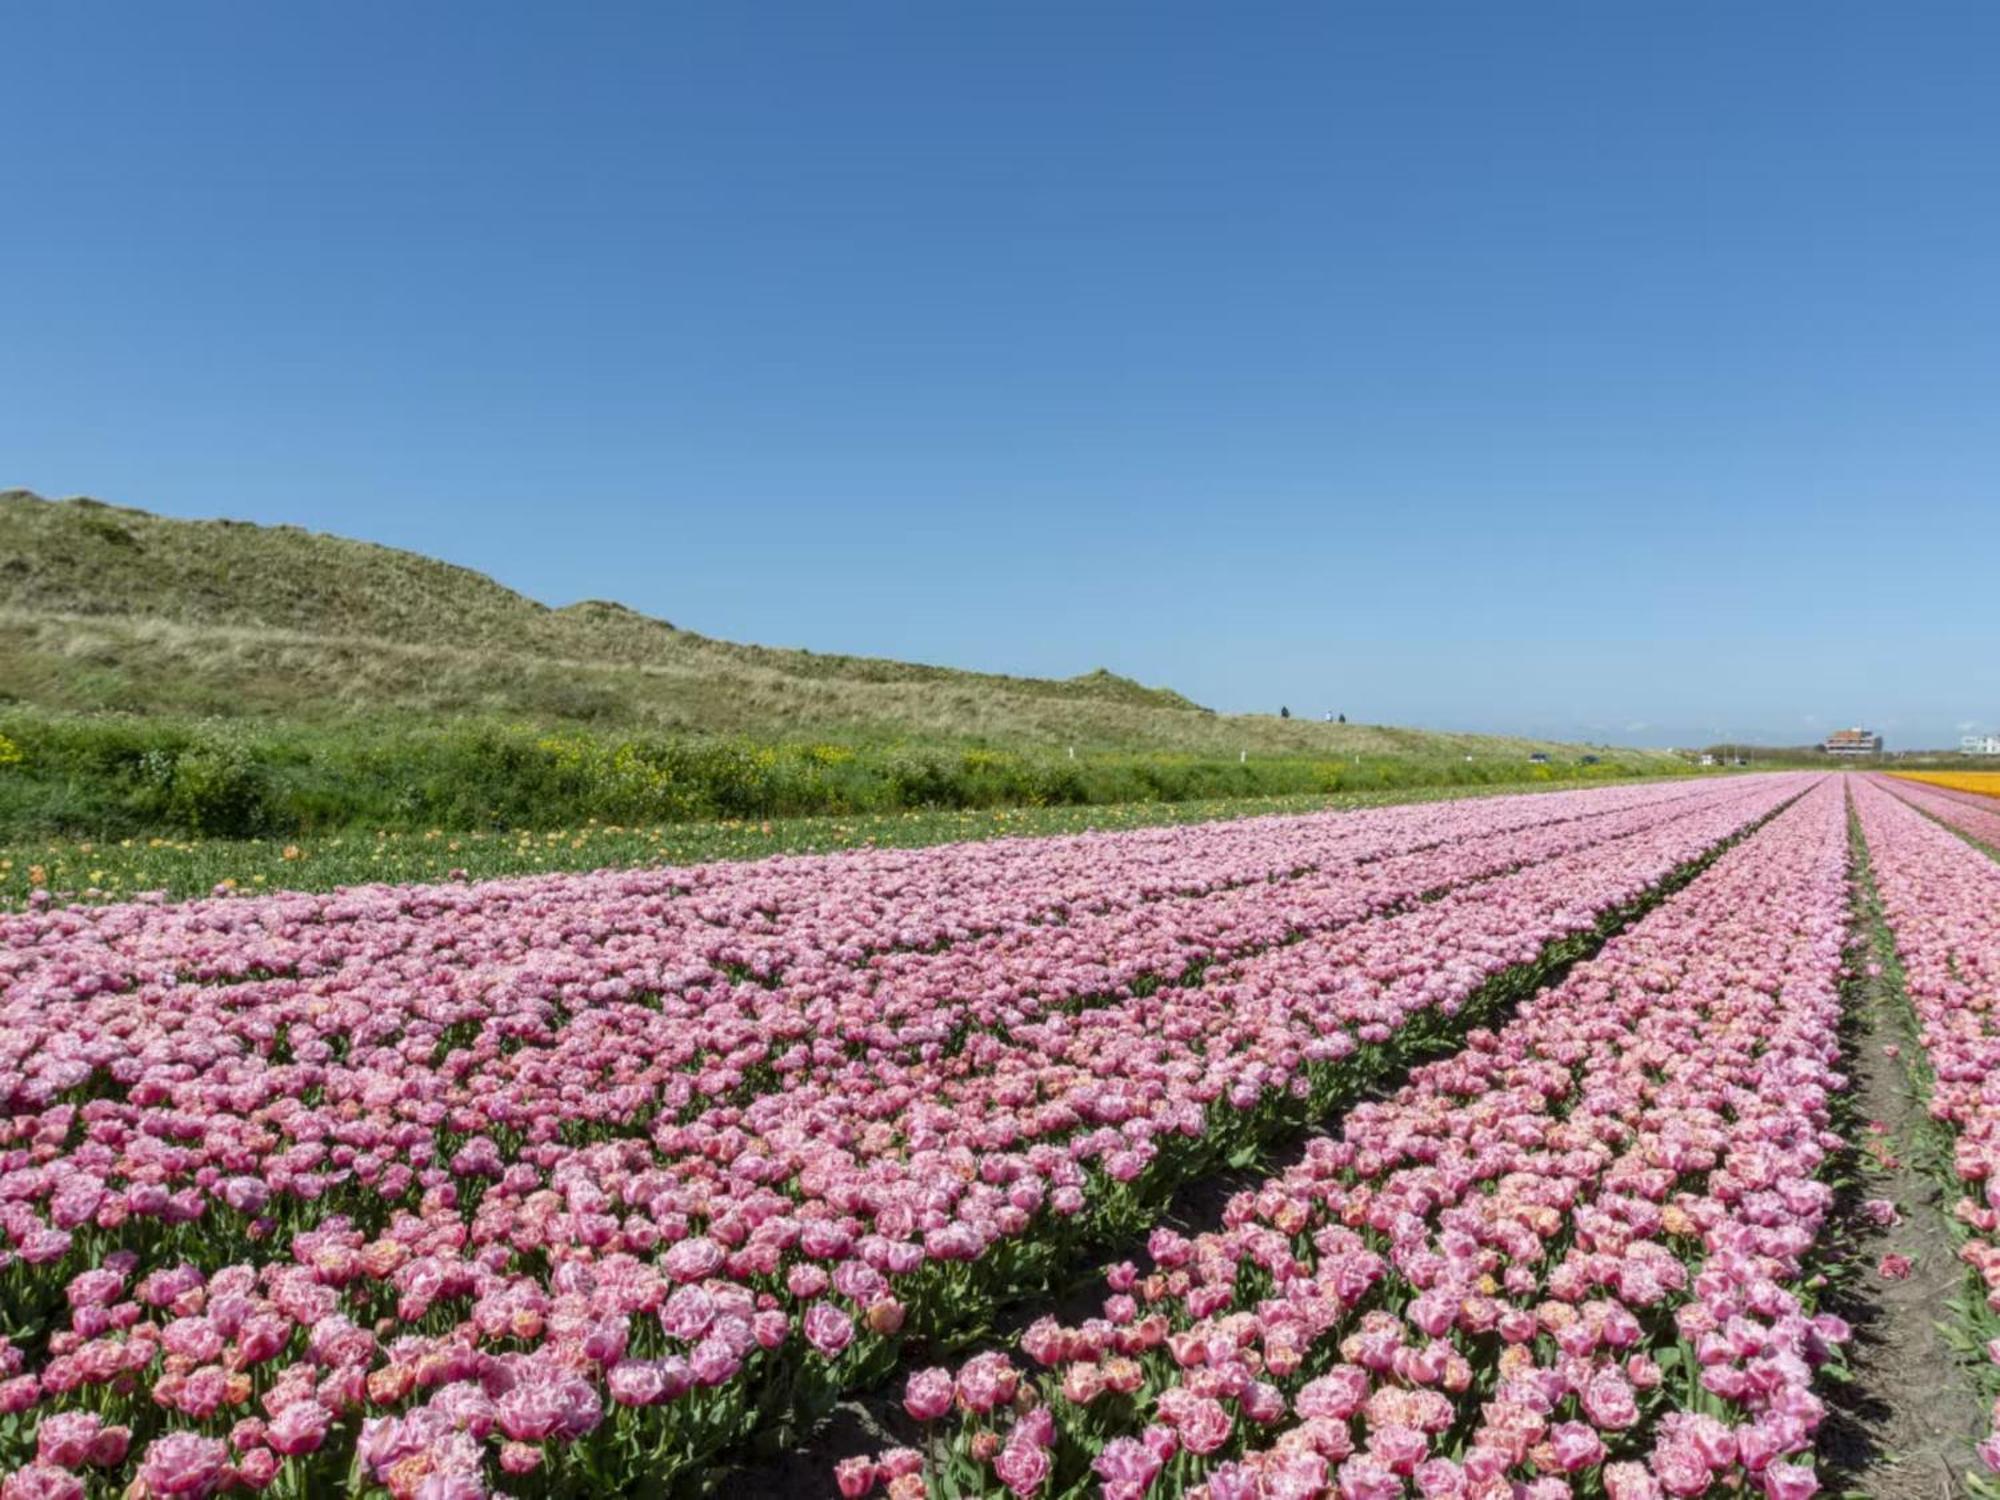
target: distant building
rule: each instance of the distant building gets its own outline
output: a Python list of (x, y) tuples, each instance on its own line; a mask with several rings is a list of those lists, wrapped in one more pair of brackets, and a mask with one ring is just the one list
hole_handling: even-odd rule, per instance
[(1826, 753), (1832, 755), (1872, 755), (1881, 753), (1883, 746), (1883, 736), (1865, 728), (1835, 730), (1828, 735), (1820, 748)]
[(1964, 736), (1960, 742), (1960, 753), (1981, 756), (2000, 756), (2000, 735)]

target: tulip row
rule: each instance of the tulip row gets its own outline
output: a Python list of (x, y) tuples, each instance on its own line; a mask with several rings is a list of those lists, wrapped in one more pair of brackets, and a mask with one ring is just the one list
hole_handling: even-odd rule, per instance
[(1995, 850), (2000, 850), (2000, 802), (1989, 796), (1943, 788), (1899, 777), (1883, 779), (1876, 784), (1947, 826)]
[[(151, 1495), (344, 1484), (350, 1463), (397, 1495), (481, 1494), (498, 1468), (512, 1489), (559, 1492), (669, 1473), (894, 1361), (901, 1331), (959, 1326), (1227, 1151), (1253, 1144), (1402, 1060), (1467, 1004), (1520, 985), (1549, 946), (1579, 939), (1689, 861), (1800, 793), (1798, 777), (1608, 792), (1049, 844), (953, 850), (504, 886), (41, 912), (9, 923), (0, 1030), (0, 1224), (11, 1246), (0, 1263), (0, 1446), (21, 1461), (7, 1495), (80, 1493), (83, 1474), (133, 1475)], [(1032, 946), (1081, 931), (1099, 946), (1035, 971)]]
[(1979, 1287), (1965, 1311), (1973, 1343), (1984, 1343), (1990, 1358), (1985, 1383), (1995, 1400), (1991, 1433), (1978, 1447), (1986, 1468), (2000, 1473), (2000, 863), (1912, 809), (1932, 810), (1917, 787), (1870, 777), (1856, 786), (1855, 799), (1878, 897), (1894, 938), (1902, 985), (1916, 1016), (1930, 1084), (1929, 1114), (1955, 1137), (1952, 1168), (1962, 1194), (1953, 1211), (1966, 1236), (1960, 1251)]
[[(399, 962), (443, 956), (489, 980), (530, 982), (550, 996), (582, 995), (621, 977), (656, 991), (677, 991), (736, 971), (765, 978), (788, 960), (856, 960), (874, 952), (937, 946), (977, 933), (1065, 919), (1074, 910), (1108, 911), (1166, 897), (1195, 896), (1321, 869), (1336, 870), (1392, 854), (1713, 794), (1709, 788), (1672, 784), (1389, 807), (1348, 814), (1266, 818), (1099, 835), (872, 851), (671, 869), (520, 878), (466, 886), (384, 886), (183, 903), (38, 910), (0, 920), (0, 979), (13, 987), (44, 982), (52, 999), (128, 988), (145, 981), (235, 982), (277, 974), (316, 979), (356, 966), (369, 981), (397, 972)], [(552, 949), (570, 957), (544, 969), (533, 957)]]
[(1338, 1137), (1314, 1140), (1300, 1165), (1229, 1202), (1222, 1229), (1190, 1240), (1161, 1229), (1148, 1242), (1151, 1270), (1114, 1266), (1102, 1316), (1071, 1327), (1043, 1318), (1019, 1339), (1028, 1368), (998, 1352), (910, 1378), (905, 1405), (915, 1420), (945, 1424), (928, 1462), (906, 1450), (845, 1463), (836, 1477), (844, 1494), (1066, 1494), (1344, 1497), (1609, 1495), (1618, 1500), (1751, 1488), (1781, 1498), (1812, 1495), (1818, 1482), (1803, 1462), (1822, 1411), (1810, 1379), (1847, 1331), (1808, 1306), (1806, 1261), (1832, 1196), (1817, 1177), (1830, 1147), (1828, 1098), (1836, 1090), (1842, 949), (1848, 918), (1845, 799), (1829, 780), (1502, 1027), (1419, 1072), (1391, 1101), (1354, 1110)]

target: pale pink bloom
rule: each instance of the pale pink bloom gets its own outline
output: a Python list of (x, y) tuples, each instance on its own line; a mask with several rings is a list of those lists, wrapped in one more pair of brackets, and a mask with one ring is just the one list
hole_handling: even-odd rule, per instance
[(1550, 1432), (1549, 1437), (1559, 1467), (1566, 1473), (1574, 1473), (1601, 1463), (1605, 1455), (1605, 1448), (1596, 1430), (1582, 1422), (1569, 1421), (1557, 1424)]
[(1046, 1448), (1029, 1442), (1010, 1441), (1004, 1445), (994, 1461), (995, 1474), (1013, 1495), (1023, 1497), (1032, 1496), (1041, 1489), (1053, 1465)]
[(922, 1422), (934, 1421), (950, 1412), (954, 1395), (954, 1383), (950, 1372), (941, 1368), (930, 1368), (913, 1373), (907, 1381), (904, 1398), (904, 1408), (913, 1419)]
[(286, 1406), (272, 1417), (265, 1429), (265, 1437), (272, 1449), (287, 1458), (313, 1453), (321, 1446), (332, 1423), (332, 1414), (315, 1401), (303, 1400)]
[(148, 1445), (139, 1464), (138, 1477), (155, 1497), (204, 1497), (215, 1493), (224, 1483), (229, 1453), (222, 1442), (189, 1432), (169, 1432), (153, 1439)]
[(84, 1500), (86, 1492), (82, 1478), (70, 1471), (37, 1461), (14, 1471), (0, 1481), (0, 1500)]
[(803, 1322), (806, 1339), (819, 1353), (829, 1359), (837, 1357), (852, 1342), (854, 1335), (853, 1319), (831, 1302), (819, 1300), (807, 1308)]
[(102, 1425), (101, 1418), (94, 1412), (71, 1411), (50, 1413), (42, 1417), (35, 1430), (37, 1462), (65, 1469), (81, 1467), (89, 1462)]

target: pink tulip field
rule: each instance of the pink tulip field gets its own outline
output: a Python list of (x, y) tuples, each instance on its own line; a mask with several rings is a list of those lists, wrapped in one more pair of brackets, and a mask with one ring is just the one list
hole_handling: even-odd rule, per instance
[[(825, 1465), (820, 1494), (1277, 1497), (1805, 1495), (1848, 1329), (1819, 1299), (1841, 1124), (1843, 998), (1859, 823), (1937, 1084), (1931, 1112), (1956, 1138), (1968, 1264), (2000, 1298), (2000, 1047), (2000, 864), (1946, 825), (1982, 811), (1933, 787), (1793, 772), (1073, 836), (469, 884), (35, 909), (1, 919), (0, 1497), (700, 1494), (755, 1455), (800, 1442), (844, 1395), (892, 1391), (918, 1442)], [(1176, 1195), (1228, 1171), (1241, 1186), (1205, 1233), (1161, 1224)], [(1063, 1291), (1095, 1267), (1099, 1290), (1080, 1312)]]
[(1877, 778), (1873, 783), (1945, 826), (1993, 848), (2000, 849), (2000, 802), (1993, 798), (1900, 778)]
[(1455, 1056), (1420, 1068), (1391, 1099), (1352, 1110), (1338, 1135), (1317, 1138), (1297, 1167), (1230, 1201), (1222, 1230), (1191, 1240), (1161, 1231), (1146, 1246), (1151, 1270), (1114, 1266), (1101, 1316), (1071, 1326), (1039, 1321), (1021, 1338), (1022, 1361), (986, 1355), (956, 1373), (920, 1372), (908, 1386), (912, 1414), (951, 1420), (946, 1489), (1033, 1494), (1044, 1477), (1087, 1468), (1110, 1497), (1204, 1489), (1210, 1497), (1608, 1494), (1618, 1500), (1754, 1487), (1776, 1497), (1814, 1493), (1808, 1455), (1821, 1409), (1811, 1382), (1846, 1334), (1836, 1319), (1811, 1315), (1799, 1288), (1831, 1192), (1813, 1179), (1827, 1155), (1847, 911), (1845, 804), (1829, 778), (1681, 893)]

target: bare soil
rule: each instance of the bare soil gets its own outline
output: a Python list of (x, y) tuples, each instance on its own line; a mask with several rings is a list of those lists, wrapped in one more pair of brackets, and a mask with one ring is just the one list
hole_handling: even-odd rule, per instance
[[(1848, 1320), (1856, 1332), (1848, 1350), (1851, 1381), (1826, 1388), (1830, 1414), (1820, 1436), (1820, 1466), (1827, 1493), (1876, 1500), (1958, 1500), (1969, 1493), (1961, 1478), (1976, 1464), (1972, 1444), (1983, 1435), (1983, 1406), (1958, 1354), (1939, 1329), (1967, 1282), (1951, 1220), (1952, 1197), (1922, 1165), (1938, 1140), (1909, 1066), (1919, 1047), (1907, 1002), (1894, 983), (1893, 952), (1865, 880), (1856, 888), (1860, 927), (1852, 974), (1846, 1068), (1851, 1080), (1855, 1177), (1842, 1193), (1834, 1232), (1838, 1255), (1827, 1307)], [(1869, 1199), (1889, 1199), (1901, 1218), (1892, 1226), (1878, 1225), (1862, 1208)], [(1912, 1266), (1907, 1280), (1884, 1277), (1879, 1264), (1889, 1255), (1906, 1257)]]

